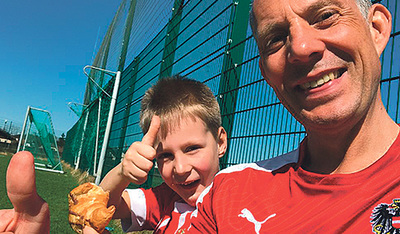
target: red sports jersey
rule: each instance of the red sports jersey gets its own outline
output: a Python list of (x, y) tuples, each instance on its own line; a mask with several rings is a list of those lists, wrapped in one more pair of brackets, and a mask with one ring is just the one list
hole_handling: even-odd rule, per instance
[(190, 215), (195, 208), (186, 203), (171, 189), (164, 183), (159, 186), (148, 190), (140, 189), (127, 189), (131, 203), (131, 219), (121, 220), (122, 228), (126, 232), (145, 230), (154, 230), (154, 233), (176, 233), (178, 234), (185, 233), (190, 224)]
[(363, 170), (352, 174), (334, 174), (330, 175), (313, 173), (304, 170), (299, 165), (304, 154), (305, 147), (304, 140), (299, 149), (279, 157), (257, 163), (234, 166), (219, 172), (216, 176), (212, 185), (204, 191), (197, 201), (197, 209), (192, 213), (190, 233), (322, 233), (400, 233), (400, 139), (399, 136), (384, 156), (370, 166)]

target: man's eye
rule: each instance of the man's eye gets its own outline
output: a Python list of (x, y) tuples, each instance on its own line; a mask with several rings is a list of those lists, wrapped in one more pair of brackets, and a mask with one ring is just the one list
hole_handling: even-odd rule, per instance
[(329, 26), (334, 23), (337, 18), (340, 15), (335, 11), (325, 11), (317, 17), (313, 23), (316, 26), (321, 28), (325, 28)]
[(272, 38), (271, 39), (269, 43), (270, 44), (272, 45), (283, 41), (287, 38), (281, 35), (277, 35), (279, 36), (276, 36)]
[(333, 17), (333, 12), (326, 12), (322, 14), (320, 18), (321, 21), (325, 20), (331, 17), (332, 15)]
[(276, 52), (286, 43), (287, 37), (286, 35), (280, 34), (279, 35), (273, 36), (268, 39), (263, 51), (263, 53), (268, 55)]

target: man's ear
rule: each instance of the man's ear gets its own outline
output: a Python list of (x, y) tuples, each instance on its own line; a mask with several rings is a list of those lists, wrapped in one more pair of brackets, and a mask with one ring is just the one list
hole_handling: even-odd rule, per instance
[(392, 18), (391, 14), (388, 9), (384, 6), (380, 4), (373, 4), (369, 12), (370, 31), (371, 31), (372, 38), (374, 42), (376, 50), (379, 56), (380, 56), (386, 46), (390, 36), (392, 24)]
[(219, 158), (223, 157), (226, 152), (227, 148), (227, 134), (224, 128), (222, 127), (220, 127), (218, 131), (218, 154)]

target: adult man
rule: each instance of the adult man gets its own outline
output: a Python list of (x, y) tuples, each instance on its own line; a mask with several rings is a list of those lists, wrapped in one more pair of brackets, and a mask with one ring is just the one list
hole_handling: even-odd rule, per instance
[(400, 216), (400, 180), (397, 172), (400, 144), (398, 125), (388, 116), (382, 103), (379, 84), (380, 76), (380, 64), (379, 57), (387, 43), (391, 29), (391, 15), (385, 7), (379, 4), (372, 5), (368, 0), (254, 0), (251, 19), (253, 32), (260, 52), (260, 67), (262, 75), (272, 87), (282, 103), (305, 128), (307, 135), (297, 150), (276, 158), (254, 164), (235, 166), (219, 173), (206, 194), (198, 199), (198, 210), (193, 213), (191, 232), (210, 233), (253, 233), (370, 233), (400, 233), (400, 223), (396, 221), (396, 216)]

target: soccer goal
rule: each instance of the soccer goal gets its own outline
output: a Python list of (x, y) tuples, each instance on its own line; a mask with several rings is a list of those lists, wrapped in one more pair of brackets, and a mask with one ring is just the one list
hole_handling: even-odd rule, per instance
[(35, 168), (39, 170), (52, 171), (52, 172), (63, 173), (62, 165), (60, 159), (56, 138), (51, 118), (50, 113), (47, 111), (32, 107), (28, 106), (24, 122), (19, 141), (17, 152), (22, 151), (28, 151), (32, 153), (34, 157), (35, 163)]

